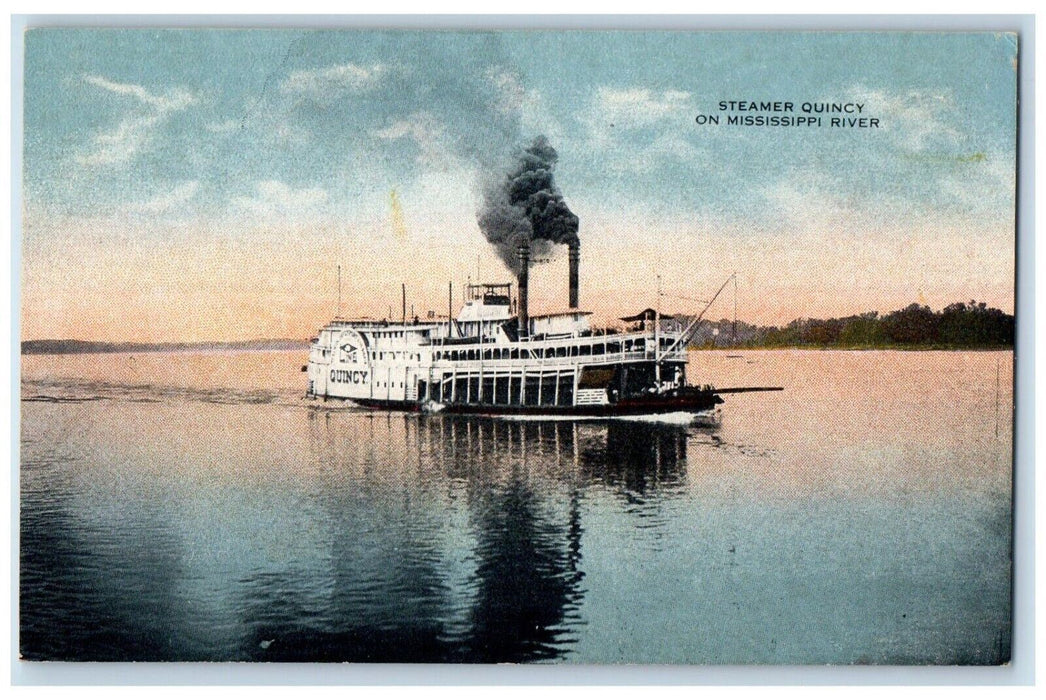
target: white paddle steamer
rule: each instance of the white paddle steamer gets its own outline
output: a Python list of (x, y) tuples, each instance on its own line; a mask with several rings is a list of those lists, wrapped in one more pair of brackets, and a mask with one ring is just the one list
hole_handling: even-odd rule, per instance
[(569, 310), (559, 313), (529, 316), (527, 306), (529, 248), (519, 247), (520, 270), (515, 301), (511, 283), (468, 284), (463, 306), (455, 316), (448, 307), (447, 319), (407, 319), (405, 302), (401, 321), (334, 318), (311, 343), (308, 365), (308, 395), (313, 398), (348, 400), (367, 408), (495, 415), (587, 416), (604, 417), (708, 412), (724, 401), (720, 394), (778, 389), (753, 387), (724, 389), (686, 384), (687, 345), (707, 308), (723, 290), (725, 283), (699, 315), (684, 322), (649, 310), (622, 320), (633, 325), (623, 331), (592, 328), (591, 314), (578, 308), (579, 246), (573, 243), (569, 250)]

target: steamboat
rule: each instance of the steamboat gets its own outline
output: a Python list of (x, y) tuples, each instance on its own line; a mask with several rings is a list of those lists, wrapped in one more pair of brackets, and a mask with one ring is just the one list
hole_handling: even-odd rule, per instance
[(579, 243), (569, 244), (569, 308), (559, 313), (528, 314), (529, 246), (518, 247), (519, 262), (515, 300), (511, 283), (470, 283), (465, 287), (464, 302), (457, 314), (453, 314), (453, 285), (449, 286), (447, 318), (407, 319), (405, 293), (401, 321), (334, 318), (311, 342), (307, 370), (309, 398), (346, 400), (368, 408), (489, 415), (599, 417), (689, 414), (691, 418), (713, 414), (725, 394), (756, 391), (779, 391), (780, 387), (718, 388), (688, 385), (686, 377), (687, 346), (707, 310), (727, 285), (723, 285), (696, 317), (682, 320), (650, 309), (622, 320), (630, 325), (623, 330), (593, 328), (590, 313), (579, 309)]

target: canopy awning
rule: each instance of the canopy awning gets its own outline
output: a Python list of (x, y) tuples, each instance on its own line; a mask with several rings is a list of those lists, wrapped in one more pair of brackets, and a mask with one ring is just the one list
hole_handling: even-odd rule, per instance
[[(620, 317), (620, 320), (627, 322), (635, 322), (647, 320), (653, 321), (657, 315), (655, 310), (651, 308), (647, 308), (637, 314), (626, 317)], [(666, 320), (670, 320), (676, 318), (671, 315), (661, 314), (659, 319)]]

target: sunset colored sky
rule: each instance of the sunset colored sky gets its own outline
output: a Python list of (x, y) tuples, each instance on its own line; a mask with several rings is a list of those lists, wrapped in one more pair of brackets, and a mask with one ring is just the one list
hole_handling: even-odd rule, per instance
[[(460, 33), (392, 31), (37, 29), (25, 36), (22, 291), (22, 337), (131, 341), (225, 340), (311, 336), (336, 310), (338, 264), (342, 265), (344, 314), (383, 317), (398, 306), (402, 281), (416, 310), (445, 312), (447, 281), (511, 279), (476, 225), (480, 181), (502, 166), (512, 149), (543, 133), (560, 153), (555, 179), (581, 224), (581, 305), (608, 319), (654, 304), (655, 274), (663, 277), (666, 311), (688, 311), (737, 270), (739, 318), (759, 324), (897, 308), (916, 301), (935, 307), (973, 298), (1013, 312), (1016, 40), (1007, 34), (941, 34), (561, 32)], [(882, 128), (747, 127), (727, 125), (720, 100), (788, 101), (818, 103), (859, 104)], [(564, 251), (532, 272), (532, 310), (566, 306), (566, 256)], [(722, 115), (720, 126), (697, 125), (698, 114)], [(710, 313), (715, 319), (733, 313), (726, 304)]]

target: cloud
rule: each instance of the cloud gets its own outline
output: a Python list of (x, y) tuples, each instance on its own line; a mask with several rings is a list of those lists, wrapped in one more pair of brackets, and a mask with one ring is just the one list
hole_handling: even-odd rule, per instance
[(268, 141), (283, 147), (302, 145), (308, 143), (310, 139), (310, 132), (302, 125), (294, 122), (290, 118), (285, 116), (280, 118), (272, 123), (269, 131), (266, 137)]
[(500, 66), (496, 66), (487, 70), (486, 78), (494, 88), (496, 97), (493, 107), (504, 115), (511, 116), (518, 114), (527, 98), (527, 92), (518, 73)]
[(233, 132), (241, 128), (241, 122), (232, 119), (228, 119), (220, 122), (211, 122), (205, 125), (205, 129), (209, 132), (219, 134)]
[[(852, 228), (852, 222), (860, 218), (855, 210), (856, 202), (833, 188), (829, 175), (814, 168), (792, 170), (785, 176), (757, 190), (770, 208), (770, 217), (777, 225), (800, 231), (818, 231), (839, 236), (840, 232)], [(757, 200), (753, 200), (751, 205), (760, 206)]]
[(333, 92), (360, 92), (372, 89), (378, 85), (381, 79), (389, 70), (387, 65), (379, 63), (366, 67), (350, 63), (318, 69), (294, 71), (279, 84), (280, 91), (286, 94), (296, 94), (319, 100), (326, 100)]
[(143, 149), (151, 138), (151, 130), (160, 121), (155, 117), (139, 117), (125, 117), (114, 130), (97, 134), (93, 137), (90, 150), (77, 154), (76, 158), (79, 163), (89, 166), (115, 165), (128, 162)]
[(857, 85), (850, 89), (850, 100), (864, 104), (863, 114), (880, 117), (883, 130), (888, 132), (899, 146), (910, 151), (949, 150), (961, 147), (965, 136), (949, 123), (949, 118), (955, 110), (955, 102), (950, 92), (944, 91), (911, 90), (903, 92), (894, 92)]
[(156, 129), (174, 113), (184, 110), (198, 100), (190, 91), (177, 88), (163, 95), (154, 94), (141, 86), (115, 82), (97, 75), (85, 75), (84, 81), (116, 95), (134, 98), (137, 102), (113, 129), (95, 134), (88, 149), (76, 155), (76, 160), (84, 165), (93, 166), (119, 165), (128, 162), (145, 149), (152, 139)]
[(460, 167), (460, 163), (443, 124), (428, 112), (417, 112), (404, 119), (396, 121), (384, 128), (371, 131), (371, 135), (378, 139), (392, 141), (405, 139), (414, 143), (418, 150), (416, 158), (418, 163), (430, 169), (443, 170)]
[(161, 194), (145, 202), (132, 205), (129, 209), (137, 213), (159, 214), (168, 212), (178, 206), (186, 203), (193, 199), (199, 188), (199, 182), (194, 180), (181, 183), (169, 192)]
[(256, 182), (254, 197), (234, 197), (231, 201), (236, 208), (263, 217), (290, 217), (312, 213), (328, 201), (328, 193), (323, 188), (305, 188), (297, 189), (275, 179)]
[(177, 111), (190, 105), (196, 101), (193, 94), (183, 89), (176, 89), (165, 95), (155, 95), (139, 85), (119, 83), (106, 79), (100, 76), (86, 75), (84, 81), (119, 95), (133, 96), (145, 105), (151, 106), (160, 112)]
[(689, 117), (695, 110), (691, 93), (677, 90), (657, 91), (639, 87), (620, 89), (603, 86), (596, 89), (580, 120), (585, 127), (586, 149), (594, 153), (601, 153), (606, 159), (605, 165), (609, 170), (620, 173), (650, 173), (670, 162), (700, 163), (706, 157), (688, 138)]
[(688, 115), (692, 111), (690, 94), (682, 91), (668, 90), (659, 93), (646, 88), (616, 89), (601, 86), (596, 92), (594, 107), (601, 121), (614, 124), (616, 128), (639, 128), (652, 125), (660, 121)]

